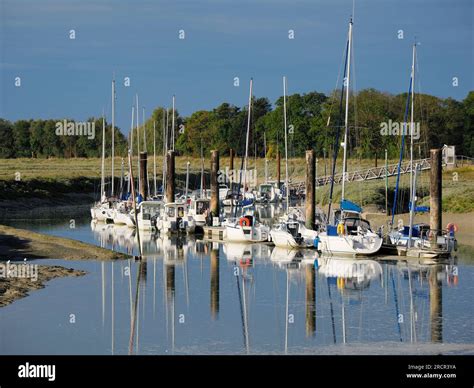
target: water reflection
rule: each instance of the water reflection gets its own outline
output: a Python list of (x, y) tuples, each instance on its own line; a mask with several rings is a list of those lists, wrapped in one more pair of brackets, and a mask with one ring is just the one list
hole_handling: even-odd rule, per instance
[[(156, 264), (162, 261), (165, 310), (166, 337), (170, 340), (171, 352), (175, 351), (176, 319), (183, 319), (176, 311), (176, 271), (181, 268), (185, 303), (189, 308), (190, 298), (188, 260), (199, 259), (202, 277), (203, 260), (208, 261), (209, 277), (209, 320), (219, 321), (221, 302), (221, 270), (232, 275), (237, 297), (243, 349), (246, 354), (251, 354), (251, 327), (261, 324), (261, 317), (253, 319), (258, 298), (256, 272), (273, 272), (274, 276), (283, 273), (285, 278), (284, 295), (284, 339), (283, 352), (287, 353), (291, 347), (290, 336), (302, 337), (296, 331), (295, 317), (300, 305), (304, 306), (304, 332), (306, 340), (331, 338), (327, 344), (389, 340), (407, 342), (430, 341), (437, 344), (443, 341), (442, 291), (443, 279), (449, 284), (457, 283), (452, 274), (453, 262), (435, 265), (426, 265), (404, 261), (318, 257), (314, 250), (290, 250), (263, 244), (212, 243), (187, 236), (171, 237), (143, 233), (140, 239), (145, 259), (135, 265), (136, 272), (135, 289), (132, 299), (132, 276), (129, 276), (131, 311), (129, 354), (139, 353), (139, 314), (141, 297), (145, 308), (147, 262), (153, 261), (153, 314), (154, 318), (157, 289)], [(94, 236), (102, 246), (118, 248), (132, 254), (138, 243), (135, 232), (112, 225), (91, 225)], [(232, 287), (228, 275), (225, 289)], [(300, 289), (304, 289), (304, 300), (300, 299)], [(318, 339), (318, 331), (327, 331), (323, 334)], [(223, 259), (226, 265), (221, 269)]]
[[(473, 307), (465, 302), (472, 296), (474, 280), (474, 266), (458, 266), (455, 259), (441, 263), (427, 263), (384, 257), (365, 259), (330, 258), (318, 257), (314, 250), (289, 250), (264, 244), (218, 244), (191, 236), (167, 237), (143, 233), (139, 238), (145, 259), (110, 262), (64, 262), (65, 266), (75, 266), (90, 272), (86, 277), (50, 282), (43, 290), (0, 310), (1, 325), (11, 334), (2, 340), (0, 350), (5, 353), (15, 353), (22, 334), (39, 329), (46, 333), (53, 328), (55, 341), (47, 341), (37, 337), (25, 343), (22, 353), (172, 354), (203, 353), (207, 354), (304, 353), (323, 353), (347, 343), (356, 348), (362, 345), (381, 349), (399, 344), (471, 344), (473, 340)], [(89, 242), (94, 241), (101, 246), (136, 255), (138, 240), (133, 230), (113, 225), (87, 224)], [(70, 326), (57, 328), (57, 315), (69, 316), (71, 310), (78, 310), (82, 321), (90, 324), (76, 327), (72, 336)]]

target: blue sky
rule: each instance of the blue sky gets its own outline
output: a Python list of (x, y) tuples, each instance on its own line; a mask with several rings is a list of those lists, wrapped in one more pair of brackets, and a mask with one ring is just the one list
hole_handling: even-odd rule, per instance
[[(148, 113), (157, 105), (171, 105), (171, 98), (174, 93), (179, 113), (186, 115), (200, 109), (210, 109), (225, 101), (241, 106), (247, 103), (249, 78), (254, 77), (254, 95), (269, 97), (273, 103), (282, 93), (282, 74), (288, 77), (289, 93), (313, 91), (330, 92), (335, 86), (347, 32), (347, 23), (352, 12), (353, 0), (174, 0), (170, 1), (48, 0), (0, 0), (0, 117), (15, 120), (22, 118), (69, 118), (84, 120), (105, 110), (110, 118), (110, 84), (113, 72), (117, 80), (117, 124), (126, 133), (130, 125), (131, 107), (135, 93), (139, 93), (140, 103)], [(472, 0), (356, 0), (354, 19), (355, 86), (357, 90), (370, 87), (393, 93), (406, 92), (411, 62), (411, 45), (415, 35), (421, 44), (418, 49), (419, 71), (417, 90), (443, 97), (464, 98), (473, 87), (473, 26), (474, 12)], [(123, 87), (123, 77), (131, 77), (131, 87)], [(76, 31), (76, 40), (68, 39), (71, 28)], [(287, 39), (290, 28), (295, 31), (295, 40)], [(452, 87), (452, 77), (458, 77), (460, 86)], [(177, 39), (180, 29), (185, 31), (185, 40)], [(404, 32), (404, 40), (398, 39), (397, 32), (401, 28)], [(21, 87), (15, 87), (14, 79), (21, 76)], [(233, 78), (240, 77), (240, 87), (234, 87)]]

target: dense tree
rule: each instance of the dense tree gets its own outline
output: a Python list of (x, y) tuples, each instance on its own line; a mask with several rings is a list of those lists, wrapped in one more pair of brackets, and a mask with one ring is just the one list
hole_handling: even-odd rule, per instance
[[(402, 137), (398, 134), (383, 134), (380, 127), (384, 123), (403, 123), (406, 111), (410, 119), (407, 93), (393, 95), (372, 89), (366, 89), (350, 95), (348, 151), (349, 156), (363, 158), (382, 158), (386, 148), (390, 158), (398, 157)], [(333, 156), (336, 140), (336, 133), (340, 130), (339, 149), (344, 135), (344, 115), (345, 95), (341, 100), (341, 93), (338, 89), (329, 96), (321, 93), (294, 94), (287, 97), (287, 115), (289, 156), (303, 156), (306, 149), (314, 149), (320, 158), (325, 154), (328, 160)], [(86, 136), (58, 136), (55, 131), (58, 120), (20, 120), (14, 123), (0, 119), (0, 158), (23, 157), (97, 157), (101, 155), (102, 143), (102, 118), (92, 118), (87, 121), (95, 123), (95, 137), (90, 139)], [(420, 138), (414, 139), (415, 157), (426, 155), (429, 149), (447, 144), (457, 146), (457, 153), (474, 157), (474, 91), (471, 91), (462, 102), (450, 98), (444, 99), (425, 94), (416, 94), (414, 122), (420, 129)], [(198, 156), (203, 152), (206, 156), (211, 149), (218, 149), (226, 155), (231, 147), (240, 155), (244, 153), (248, 115), (248, 106), (240, 107), (225, 102), (211, 110), (196, 111), (188, 117), (183, 117), (175, 110), (175, 149), (180, 154)], [(264, 138), (266, 138), (267, 157), (274, 157), (276, 150), (284, 151), (283, 97), (279, 97), (273, 104), (265, 97), (254, 97), (252, 103), (251, 128), (249, 140), (249, 155), (264, 156)], [(155, 144), (158, 156), (163, 152), (163, 137), (167, 132), (168, 148), (172, 145), (172, 111), (163, 107), (157, 107), (147, 120), (125, 138), (119, 128), (115, 128), (115, 154), (125, 156), (133, 136), (133, 152), (147, 150), (150, 155)], [(111, 154), (111, 125), (106, 122), (106, 155)]]

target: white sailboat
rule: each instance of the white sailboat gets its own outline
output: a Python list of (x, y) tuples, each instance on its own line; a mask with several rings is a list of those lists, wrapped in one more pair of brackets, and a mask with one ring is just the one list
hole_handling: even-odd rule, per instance
[[(235, 219), (230, 219), (225, 222), (226, 236), (227, 241), (234, 242), (261, 242), (270, 240), (270, 228), (267, 226), (259, 223), (253, 214)], [(243, 185), (242, 187), (244, 199), (249, 198), (251, 193), (247, 191), (247, 170), (248, 154), (249, 140), (251, 117), (252, 93), (253, 79), (251, 79), (250, 84), (249, 103), (245, 151), (243, 177)]]
[[(436, 249), (432, 249), (432, 245), (430, 233), (430, 226), (427, 224), (414, 224), (415, 212), (425, 212), (430, 210), (426, 207), (416, 207), (417, 198), (416, 189), (417, 178), (419, 170), (418, 165), (413, 166), (413, 144), (415, 123), (414, 122), (414, 100), (415, 94), (414, 90), (415, 82), (416, 54), (416, 42), (413, 46), (410, 85), (411, 103), (410, 126), (410, 187), (409, 226), (403, 226), (399, 229), (390, 231), (388, 235), (391, 243), (396, 246), (399, 255), (406, 255), (418, 257), (432, 258), (450, 254), (452, 250), (457, 249), (457, 242), (454, 233), (454, 229), (446, 231), (438, 231), (442, 234), (436, 238)], [(398, 191), (398, 175), (394, 202), (393, 215), (395, 214), (395, 210)], [(400, 163), (402, 159), (403, 141), (400, 156)]]
[[(306, 228), (301, 216), (296, 210), (292, 213), (290, 213), (289, 206), (290, 202), (289, 194), (289, 190), (285, 190), (286, 194), (287, 212), (285, 216), (272, 228), (270, 234), (273, 242), (277, 247), (286, 248), (306, 248), (314, 246), (314, 240), (317, 236), (319, 232)], [(287, 122), (286, 103), (286, 77), (283, 77), (283, 88), (284, 122), (285, 144), (285, 188), (289, 187), (288, 162)]]
[(333, 223), (326, 225), (326, 230), (320, 233), (318, 237), (318, 249), (324, 254), (335, 255), (369, 255), (377, 253), (380, 249), (383, 241), (381, 237), (370, 229), (370, 224), (361, 217), (362, 209), (357, 205), (345, 199), (345, 186), (347, 161), (348, 133), (349, 127), (348, 123), (349, 105), (350, 77), (351, 54), (352, 42), (352, 31), (353, 23), (351, 18), (349, 23), (349, 27), (347, 47), (347, 72), (345, 84), (346, 88), (344, 137), (343, 148), (343, 165), (342, 196), (340, 206), (340, 210), (334, 213), (333, 218)]
[(100, 198), (98, 202), (94, 204), (90, 211), (91, 211), (91, 216), (94, 221), (105, 222), (113, 222), (113, 201), (106, 196), (105, 187), (105, 117), (103, 114), (102, 121), (102, 145), (101, 168), (101, 179)]

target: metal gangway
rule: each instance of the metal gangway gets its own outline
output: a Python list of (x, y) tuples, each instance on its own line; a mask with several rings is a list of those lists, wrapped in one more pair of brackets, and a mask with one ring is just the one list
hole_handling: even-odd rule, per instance
[[(398, 172), (398, 163), (385, 166), (373, 167), (361, 170), (351, 171), (346, 172), (345, 182), (349, 182), (366, 181), (378, 179), (384, 179), (387, 177), (396, 176)], [(465, 165), (474, 165), (474, 158), (461, 155), (456, 155), (455, 160), (454, 167), (462, 167)], [(429, 158), (414, 160), (413, 163), (413, 167), (418, 164), (419, 167), (422, 171), (431, 169), (431, 160)], [(316, 186), (324, 186), (331, 183), (331, 175), (325, 176), (316, 176)], [(292, 190), (300, 191), (305, 189), (305, 181), (292, 181), (289, 185)], [(410, 161), (404, 161), (400, 167), (400, 174), (405, 174), (410, 173)], [(335, 184), (341, 184), (343, 177), (343, 173), (335, 174), (334, 181)], [(447, 165), (446, 161), (443, 161), (443, 166)]]

